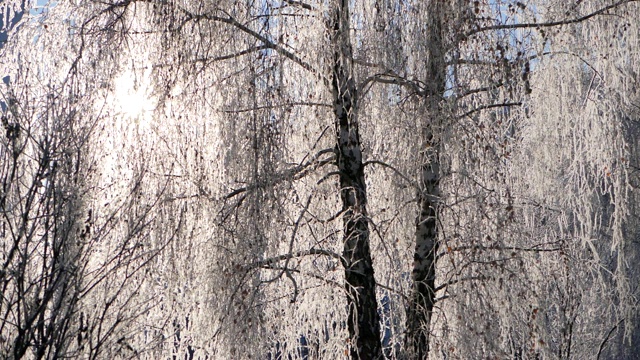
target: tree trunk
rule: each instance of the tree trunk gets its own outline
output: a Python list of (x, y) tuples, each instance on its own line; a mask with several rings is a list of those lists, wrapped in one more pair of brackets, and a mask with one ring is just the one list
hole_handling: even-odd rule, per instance
[(367, 198), (361, 149), (356, 111), (357, 101), (356, 85), (352, 75), (351, 48), (349, 33), (349, 21), (348, 0), (340, 0), (333, 20), (334, 32), (334, 51), (332, 84), (335, 119), (335, 128), (337, 139), (336, 150), (343, 218), (343, 256), (345, 260), (345, 285), (348, 296), (348, 317), (347, 321), (351, 344), (350, 353), (352, 359), (382, 359), (382, 353), (374, 274), (369, 243), (369, 227), (366, 208)]
[(420, 155), (421, 167), (420, 191), (418, 195), (418, 201), (419, 213), (416, 220), (414, 266), (412, 271), (413, 289), (407, 320), (407, 349), (412, 359), (427, 359), (429, 351), (429, 334), (435, 298), (435, 268), (436, 256), (439, 246), (437, 219), (437, 203), (439, 198), (440, 166), (439, 160), (440, 144), (441, 111), (439, 105), (444, 92), (446, 79), (446, 67), (444, 59), (445, 52), (442, 31), (446, 5), (439, 1), (432, 1), (428, 6), (430, 18), (428, 34), (427, 77), (426, 82), (427, 86), (426, 101), (427, 110), (423, 130), (423, 142)]
[[(429, 351), (429, 331), (435, 298), (435, 257), (439, 247), (437, 223), (437, 202), (439, 191), (439, 178), (440, 180), (437, 144), (433, 144), (429, 149), (425, 150), (422, 167), (421, 192), (418, 199), (419, 207), (415, 236), (414, 266), (412, 271), (413, 291), (407, 321), (407, 332), (408, 342), (407, 350), (413, 354), (411, 358), (420, 359), (426, 359)], [(432, 140), (434, 135), (430, 134)]]

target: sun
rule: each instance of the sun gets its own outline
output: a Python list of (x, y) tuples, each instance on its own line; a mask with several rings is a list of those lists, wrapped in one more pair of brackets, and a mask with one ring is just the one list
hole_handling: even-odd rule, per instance
[(114, 88), (113, 99), (115, 111), (123, 117), (129, 119), (139, 119), (150, 115), (150, 112), (155, 109), (155, 101), (151, 95), (150, 75), (150, 70), (146, 70), (142, 72), (129, 69), (122, 72), (119, 76), (114, 79)]

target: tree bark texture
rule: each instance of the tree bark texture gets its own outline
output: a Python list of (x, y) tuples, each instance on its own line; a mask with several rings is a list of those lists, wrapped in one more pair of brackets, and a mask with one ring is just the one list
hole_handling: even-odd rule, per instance
[(439, 195), (440, 171), (439, 155), (440, 149), (439, 131), (441, 126), (440, 101), (444, 93), (446, 78), (445, 51), (443, 37), (443, 19), (446, 15), (446, 5), (439, 1), (433, 1), (428, 5), (431, 19), (428, 25), (428, 52), (426, 61), (427, 71), (426, 114), (422, 131), (423, 142), (420, 155), (421, 163), (421, 175), (418, 202), (419, 212), (416, 221), (414, 263), (412, 272), (413, 290), (407, 318), (407, 349), (412, 359), (427, 359), (430, 347), (429, 340), (431, 321), (435, 299), (435, 284), (436, 256), (439, 246), (437, 219), (437, 212)]
[(339, 0), (333, 21), (334, 49), (332, 85), (337, 143), (336, 150), (343, 218), (343, 256), (345, 260), (345, 285), (348, 296), (348, 317), (347, 322), (350, 338), (350, 355), (352, 359), (382, 359), (382, 352), (374, 275), (369, 242), (369, 227), (366, 207), (367, 197), (357, 117), (357, 91), (351, 68), (351, 45), (349, 35), (349, 21), (348, 0)]

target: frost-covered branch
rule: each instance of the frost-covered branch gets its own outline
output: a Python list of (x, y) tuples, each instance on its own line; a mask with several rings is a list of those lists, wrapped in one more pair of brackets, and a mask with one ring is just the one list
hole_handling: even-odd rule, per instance
[(334, 157), (329, 157), (331, 158), (321, 160), (319, 159), (322, 155), (335, 152), (334, 150), (329, 148), (320, 151), (305, 163), (272, 175), (267, 179), (262, 182), (254, 184), (234, 190), (223, 197), (226, 200), (234, 197), (239, 194), (268, 186), (272, 186), (284, 181), (291, 181), (298, 180), (305, 176), (309, 173), (316, 170), (321, 167), (334, 161)]
[(234, 17), (229, 14), (225, 14), (225, 16), (220, 16), (208, 13), (200, 14), (195, 14), (190, 12), (185, 9), (181, 9), (187, 16), (185, 22), (193, 19), (194, 21), (209, 20), (229, 24), (243, 32), (262, 42), (265, 47), (272, 49), (301, 66), (304, 69), (310, 72), (322, 80), (326, 85), (330, 82), (322, 73), (293, 53), (287, 50), (281, 45), (274, 42), (265, 36), (262, 35), (243, 24), (237, 21)]
[(299, 251), (268, 258), (260, 261), (255, 262), (249, 265), (245, 265), (244, 268), (249, 269), (277, 263), (277, 262), (289, 260), (295, 258), (310, 256), (315, 255), (320, 255), (329, 257), (339, 261), (344, 265), (344, 260), (341, 255), (332, 251), (324, 249), (317, 249), (312, 249)]
[(332, 105), (324, 103), (308, 102), (294, 102), (290, 103), (274, 104), (260, 106), (256, 106), (251, 108), (241, 109), (226, 109), (222, 112), (229, 113), (241, 113), (261, 110), (268, 109), (282, 108), (286, 108), (294, 106), (307, 106), (328, 107), (332, 107)]
[(439, 259), (450, 253), (471, 250), (488, 250), (507, 251), (538, 252), (552, 252), (559, 251), (563, 250), (564, 246), (554, 247), (548, 248), (547, 245), (555, 245), (562, 242), (557, 240), (556, 242), (544, 243), (531, 247), (512, 246), (506, 245), (473, 245), (465, 246), (449, 247), (444, 251), (439, 253), (435, 258)]
[(474, 281), (485, 280), (489, 279), (486, 276), (482, 275), (480, 276), (473, 276), (458, 278), (453, 279), (446, 282), (434, 288), (434, 293), (436, 293), (442, 290), (447, 288), (448, 286), (455, 285), (455, 284), (467, 281)]
[(413, 180), (408, 177), (399, 170), (393, 166), (385, 162), (377, 160), (371, 160), (364, 162), (363, 166), (374, 165), (379, 165), (385, 168), (387, 168), (391, 170), (399, 176), (409, 184), (416, 189), (420, 188), (419, 187), (417, 183)]
[(291, 0), (282, 0), (285, 2), (290, 5), (295, 6), (297, 6), (307, 10), (315, 10), (312, 6), (307, 3), (301, 1)]
[(367, 78), (358, 85), (358, 89), (363, 89), (371, 83), (376, 83), (397, 85), (405, 87), (410, 90), (414, 94), (421, 96), (425, 96), (426, 94), (425, 90), (420, 86), (419, 82), (415, 81), (409, 80), (401, 76), (390, 73), (385, 73), (383, 74), (378, 74), (371, 76)]
[(516, 106), (520, 106), (524, 103), (520, 102), (502, 102), (504, 103), (491, 104), (483, 105), (475, 108), (463, 114), (456, 116), (459, 118), (463, 118), (468, 117), (474, 114), (474, 113), (489, 109)]
[(580, 23), (590, 19), (596, 16), (605, 14), (608, 11), (629, 3), (637, 2), (639, 0), (621, 0), (586, 15), (577, 18), (554, 21), (539, 23), (528, 23), (506, 24), (502, 24), (480, 27), (463, 34), (463, 38), (467, 38), (474, 35), (482, 32), (499, 30), (522, 29), (538, 29)]

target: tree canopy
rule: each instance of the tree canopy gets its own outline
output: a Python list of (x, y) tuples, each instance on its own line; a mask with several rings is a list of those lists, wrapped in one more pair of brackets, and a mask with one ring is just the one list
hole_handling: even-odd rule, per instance
[(179, 359), (633, 359), (640, 350), (638, 307), (640, 146), (640, 4), (634, 0), (498, 0), (236, 1), (151, 0), (36, 2), (11, 0), (0, 6), (0, 100), (3, 130), (0, 142), (0, 358)]

